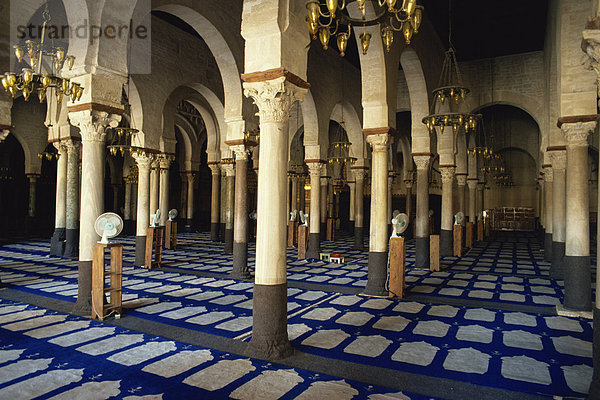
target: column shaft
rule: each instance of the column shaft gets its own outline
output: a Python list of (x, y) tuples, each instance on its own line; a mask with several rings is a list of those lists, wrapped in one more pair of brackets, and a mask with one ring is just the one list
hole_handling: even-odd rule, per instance
[(219, 204), (220, 188), (220, 168), (218, 164), (210, 164), (211, 172), (211, 241), (218, 241), (219, 224), (220, 210)]
[(430, 155), (413, 155), (413, 159), (417, 167), (416, 221), (416, 257), (415, 266), (418, 268), (429, 268), (430, 263), (429, 244), (429, 171)]
[(78, 253), (79, 243), (79, 205), (80, 201), (79, 194), (80, 187), (79, 182), (79, 160), (80, 144), (71, 140), (67, 142), (67, 188), (66, 211), (66, 239), (63, 257), (76, 257)]
[(364, 169), (358, 170), (358, 169), (354, 171), (356, 183), (355, 192), (356, 190), (355, 199), (355, 215), (354, 238), (354, 249), (364, 250), (364, 183), (364, 179), (366, 175), (366, 171)]
[(320, 236), (320, 196), (320, 179), (321, 171), (323, 167), (322, 163), (316, 162), (318, 163), (308, 163), (308, 167), (310, 172), (310, 182), (311, 186), (310, 197), (309, 226), (309, 244), (306, 253), (306, 259), (310, 258), (319, 259), (321, 237)]
[(150, 170), (153, 157), (142, 153), (133, 155), (136, 161), (138, 166), (137, 204), (136, 233), (136, 258), (135, 265), (143, 266), (145, 262), (145, 252), (147, 231), (149, 224), (150, 206), (149, 208), (150, 196)]
[(159, 160), (160, 170), (159, 168), (160, 182), (160, 186), (159, 207), (161, 215), (160, 218), (160, 225), (165, 226), (168, 218), (169, 206), (169, 169), (171, 162), (170, 158), (164, 156)]
[(226, 164), (224, 166), (227, 175), (225, 180), (226, 184), (225, 193), (226, 194), (225, 201), (225, 238), (224, 254), (233, 254), (233, 234), (234, 212), (235, 181), (235, 168), (233, 164)]
[(545, 170), (544, 178), (545, 180), (545, 223), (544, 258), (547, 262), (552, 262), (552, 251), (553, 211), (552, 209), (553, 205), (553, 170), (551, 166), (544, 166)]
[(186, 229), (189, 227), (189, 231), (193, 230), (194, 208), (194, 184), (196, 173), (194, 172), (188, 172), (186, 176), (187, 178), (187, 199), (186, 216), (187, 220)]
[[(158, 161), (154, 161), (150, 174), (150, 188), (149, 211), (149, 215), (155, 214), (159, 206), (158, 198), (159, 192), (159, 165)], [(150, 217), (147, 222), (151, 224)]]
[(550, 277), (557, 279), (563, 279), (563, 260), (565, 253), (566, 223), (566, 174), (565, 170), (566, 164), (566, 150), (551, 151), (551, 157), (553, 166), (552, 201), (552, 263), (550, 271)]
[(442, 177), (442, 202), (441, 219), (440, 242), (440, 256), (453, 256), (453, 193), (454, 167), (440, 166)]
[(67, 154), (65, 146), (59, 142), (55, 144), (58, 150), (57, 170), (56, 191), (55, 216), (55, 229), (51, 241), (50, 254), (56, 256), (62, 256), (64, 251), (64, 243), (66, 232), (66, 200), (67, 178)]
[(247, 187), (248, 155), (244, 145), (234, 148), (236, 156), (235, 187), (235, 210), (233, 238), (233, 268), (231, 276), (236, 279), (250, 279), (251, 275), (248, 269), (248, 222)]

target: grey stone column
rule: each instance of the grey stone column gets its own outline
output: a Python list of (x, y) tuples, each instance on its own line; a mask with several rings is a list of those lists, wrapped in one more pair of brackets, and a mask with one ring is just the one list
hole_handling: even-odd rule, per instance
[[(406, 189), (405, 200), (405, 212), (408, 217), (409, 221), (411, 221), (412, 207), (412, 191), (413, 183), (412, 179), (406, 179), (404, 181)], [(408, 228), (412, 230), (412, 226)]]
[(547, 164), (542, 166), (545, 171), (544, 175), (545, 185), (545, 227), (544, 250), (544, 259), (550, 263), (552, 260), (552, 236), (553, 227), (552, 223), (553, 209), (552, 211), (553, 203), (553, 170), (551, 164)]
[(321, 239), (320, 234), (320, 183), (321, 172), (324, 164), (320, 162), (307, 162), (308, 166), (311, 186), (310, 197), (309, 228), (309, 244), (306, 253), (306, 259), (310, 258), (319, 259), (320, 251), (320, 243)]
[(154, 156), (141, 151), (132, 155), (138, 166), (137, 204), (136, 233), (136, 256), (135, 265), (143, 266), (145, 262), (145, 252), (147, 231), (149, 224), (150, 206), (149, 208), (150, 194), (150, 172), (151, 166), (154, 160)]
[(29, 181), (29, 187), (28, 210), (28, 215), (31, 219), (36, 216), (36, 209), (37, 187), (37, 179), (41, 176), (38, 174), (26, 174)]
[(566, 147), (562, 150), (552, 150), (550, 153), (553, 169), (552, 198), (552, 263), (550, 271), (550, 277), (557, 279), (563, 279), (563, 260), (565, 253), (566, 225), (566, 193), (565, 189), (566, 181)]
[(467, 182), (469, 194), (469, 221), (475, 223), (477, 220), (477, 185), (478, 181), (477, 178), (468, 178)]
[(248, 268), (248, 221), (247, 190), (248, 186), (247, 177), (249, 155), (245, 145), (236, 145), (231, 147), (234, 152), (236, 157), (235, 166), (235, 190), (233, 230), (233, 267), (231, 277), (235, 279), (249, 279), (252, 277)]
[(369, 257), (368, 266), (368, 279), (364, 293), (368, 295), (381, 296), (388, 296), (388, 291), (386, 287), (387, 275), (388, 226), (387, 222), (388, 212), (388, 148), (390, 140), (390, 135), (386, 134), (381, 134), (367, 135), (366, 141), (371, 145), (372, 149), (371, 206), (371, 211), (372, 219), (370, 225)]
[(356, 185), (355, 181), (349, 181), (347, 183), (349, 187), (350, 194), (349, 199), (349, 229), (350, 233), (354, 233), (355, 219), (355, 195)]
[(220, 198), (221, 200), (220, 205), (220, 217), (219, 240), (223, 243), (225, 243), (226, 216), (226, 209), (227, 197), (226, 193), (227, 185), (226, 171), (224, 167), (225, 164), (221, 164), (221, 175)]
[(458, 199), (459, 203), (458, 206), (458, 210), (461, 212), (465, 215), (468, 213), (466, 213), (465, 194), (465, 190), (467, 179), (467, 175), (465, 174), (455, 174), (457, 183)]
[(415, 267), (420, 268), (429, 268), (430, 263), (429, 228), (429, 165), (431, 158), (431, 154), (413, 154), (413, 159), (417, 168), (417, 183), (416, 206), (416, 256)]
[(220, 210), (219, 202), (220, 198), (220, 167), (218, 163), (209, 164), (211, 171), (211, 241), (219, 241), (219, 232)]
[(52, 255), (61, 257), (64, 252), (64, 244), (66, 233), (66, 200), (67, 178), (67, 151), (65, 145), (61, 142), (55, 142), (54, 145), (58, 151), (56, 187), (55, 218), (55, 229), (51, 239), (50, 254)]
[(160, 226), (165, 226), (168, 218), (169, 206), (169, 190), (170, 186), (169, 179), (169, 169), (172, 159), (170, 156), (162, 155), (159, 160), (159, 168), (160, 190), (159, 200), (160, 218)]
[(285, 76), (276, 79), (260, 82), (244, 82), (246, 96), (252, 97), (259, 110), (261, 138), (257, 220), (257, 239), (255, 280), (253, 298), (253, 335), (249, 345), (250, 354), (269, 359), (283, 358), (292, 354), (293, 350), (288, 338), (287, 327), (287, 311), (286, 242), (287, 224), (286, 205), (289, 114), (292, 104), (296, 101), (301, 101), (306, 93), (308, 84), (303, 84), (304, 89), (286, 81)]
[(485, 182), (478, 182), (477, 187), (478, 191), (478, 195), (477, 204), (478, 214), (483, 212), (485, 209), (484, 199), (485, 187)]
[(596, 121), (588, 122), (562, 123), (561, 129), (566, 138), (567, 144), (566, 169), (566, 185), (568, 189), (566, 193), (566, 235), (564, 264), (564, 278), (565, 288), (564, 307), (573, 310), (591, 310), (591, 280), (589, 242), (589, 200), (588, 177), (588, 146), (587, 137), (595, 129)]
[(124, 206), (124, 210), (123, 214), (125, 227), (127, 231), (124, 233), (128, 235), (131, 233), (128, 229), (131, 219), (131, 213), (132, 191), (132, 184), (127, 177), (124, 179), (125, 183)]
[[(321, 176), (320, 181), (320, 217), (321, 227), (320, 232), (322, 241), (325, 240), (326, 232), (327, 210), (327, 195), (328, 183), (329, 177), (325, 176)], [(326, 172), (326, 166), (323, 167), (323, 172)]]
[(105, 145), (106, 127), (116, 127), (122, 116), (101, 111), (88, 110), (69, 113), (69, 117), (72, 124), (79, 127), (82, 139), (82, 167), (81, 190), (81, 206), (79, 257), (78, 294), (77, 301), (73, 310), (74, 314), (89, 316), (91, 312), (91, 292), (92, 258), (93, 248), (99, 238), (94, 229), (96, 219), (104, 210), (104, 179)]
[(355, 208), (354, 244), (354, 249), (364, 250), (364, 182), (367, 172), (365, 167), (356, 167), (352, 169), (356, 181)]
[[(138, 176), (137, 170), (134, 181), (132, 184), (131, 209), (131, 215), (132, 221), (136, 222), (137, 224), (137, 200), (138, 186), (137, 182)], [(133, 223), (131, 227), (135, 226)]]
[(189, 171), (186, 173), (187, 183), (187, 194), (186, 215), (187, 221), (186, 225), (186, 229), (190, 229), (187, 231), (192, 231), (194, 227), (193, 228), (194, 212), (194, 185), (197, 173), (196, 171)]
[(387, 226), (387, 232), (390, 237), (392, 230), (391, 221), (393, 212), (392, 207), (392, 203), (393, 197), (392, 188), (395, 174), (394, 171), (388, 171), (387, 186), (387, 220), (386, 218)]
[(442, 182), (442, 200), (441, 219), (440, 242), (440, 256), (453, 256), (453, 185), (455, 170), (455, 166), (440, 166)]
[[(160, 169), (159, 160), (155, 159), (152, 164), (150, 174), (150, 187), (149, 210), (149, 215), (154, 214), (157, 210), (159, 206), (158, 197), (159, 199), (159, 173)], [(146, 223), (150, 224), (150, 217)]]
[(79, 168), (80, 150), (81, 146), (80, 142), (70, 140), (66, 142), (67, 156), (67, 184), (66, 219), (66, 239), (63, 257), (75, 257), (78, 255), (79, 243), (79, 220), (80, 198), (80, 181)]
[(222, 167), (226, 173), (226, 178), (225, 197), (224, 201), (225, 207), (225, 212), (224, 216), (225, 220), (225, 233), (224, 237), (225, 243), (223, 254), (232, 254), (233, 252), (234, 207), (235, 185), (235, 168), (234, 164), (223, 164)]
[(302, 212), (306, 213), (305, 204), (305, 197), (306, 195), (304, 185), (305, 187), (305, 181), (306, 181), (305, 177), (299, 177), (298, 182), (298, 191), (299, 195), (298, 204), (298, 210), (302, 210)]
[(296, 210), (298, 210), (297, 197), (298, 199), (298, 177), (292, 175), (291, 180), (292, 187), (291, 191), (290, 206), (290, 212)]

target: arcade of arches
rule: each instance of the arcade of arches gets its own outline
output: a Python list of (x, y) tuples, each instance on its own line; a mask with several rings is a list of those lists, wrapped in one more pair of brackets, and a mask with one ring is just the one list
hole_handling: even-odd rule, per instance
[[(145, 24), (148, 32), (141, 44), (128, 37), (61, 38), (76, 62), (63, 76), (84, 86), (83, 97), (58, 100), (51, 90), (42, 104), (34, 97), (0, 95), (0, 397), (32, 398), (291, 398), (530, 399), (558, 397), (600, 399), (600, 297), (595, 297), (598, 198), (598, 99), (600, 76), (600, 3), (596, 0), (531, 1), (523, 16), (485, 10), (474, 0), (453, 8), (455, 47), (464, 84), (469, 90), (460, 112), (481, 114), (479, 131), (429, 129), (421, 122), (429, 113), (447, 47), (448, 14), (446, 1), (418, 0), (424, 7), (422, 26), (409, 45), (398, 37), (387, 53), (376, 26), (354, 28), (344, 58), (333, 43), (327, 51), (307, 32), (305, 0), (243, 0), (34, 1), (1, 3), (0, 62), (5, 71), (21, 71), (11, 47), (23, 41), (11, 29), (39, 24), (46, 3), (54, 24), (68, 26)], [(123, 244), (122, 314), (91, 322), (94, 247), (99, 238), (93, 225), (103, 212), (116, 212), (124, 220), (123, 231), (114, 241)], [(178, 245), (163, 251), (161, 267), (146, 269), (150, 225), (159, 209), (158, 226), (170, 225), (169, 210), (177, 209)], [(402, 299), (391, 288), (389, 267), (401, 255), (389, 248), (395, 209), (409, 218), (404, 236), (405, 289)], [(362, 29), (373, 34), (367, 55), (359, 51)], [(490, 32), (500, 25), (515, 30), (504, 39)], [(116, 127), (138, 130), (130, 139), (118, 136)], [(380, 11), (377, 0), (365, 2), (368, 16)], [(353, 0), (347, 3), (350, 16), (359, 13)], [(522, 4), (514, 0), (505, 9)]]

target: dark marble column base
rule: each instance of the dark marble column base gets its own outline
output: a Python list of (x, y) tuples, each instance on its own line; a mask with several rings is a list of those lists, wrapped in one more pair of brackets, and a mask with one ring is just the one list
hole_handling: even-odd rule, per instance
[(551, 278), (556, 279), (564, 279), (563, 261), (565, 254), (565, 242), (558, 242), (552, 241), (552, 264), (549, 272)]
[(325, 241), (326, 240), (327, 224), (325, 223), (321, 223), (320, 226), (320, 239), (321, 241)]
[(563, 260), (564, 276), (564, 307), (570, 310), (583, 311), (588, 311), (592, 309), (591, 294), (591, 281), (590, 256), (565, 256)]
[(64, 250), (64, 242), (66, 238), (66, 228), (56, 228), (51, 239), (50, 251), (50, 255), (62, 257)]
[(144, 266), (145, 262), (145, 254), (146, 240), (146, 236), (136, 236), (136, 252), (135, 265), (142, 266)]
[(320, 233), (309, 233), (309, 240), (308, 247), (306, 253), (306, 258), (309, 259), (319, 259), (320, 255)]
[(440, 256), (453, 256), (453, 231), (449, 230), (440, 230)]
[(220, 242), (225, 243), (225, 239), (226, 225), (225, 223), (220, 223), (219, 234), (219, 241), (222, 241)]
[(355, 221), (349, 221), (348, 228), (350, 234), (353, 234), (354, 233), (355, 225)]
[(211, 241), (218, 241), (219, 239), (219, 223), (211, 223), (211, 232), (210, 237)]
[(253, 294), (253, 333), (252, 338), (248, 345), (248, 352), (251, 357), (267, 360), (276, 360), (285, 358), (291, 356), (294, 350), (288, 338), (287, 327), (287, 283), (276, 285), (265, 285), (255, 284)]
[(236, 279), (245, 280), (253, 278), (248, 269), (248, 244), (245, 242), (237, 243), (233, 242), (233, 268), (230, 277)]
[(123, 228), (123, 232), (122, 234), (127, 236), (132, 235), (135, 233), (135, 229), (136, 225), (134, 221), (130, 220), (124, 220)]
[(374, 296), (388, 296), (388, 291), (386, 287), (387, 277), (387, 266), (388, 256), (387, 252), (369, 252), (368, 267), (368, 282), (362, 294)]
[(430, 265), (430, 240), (429, 236), (424, 237), (416, 237), (416, 250), (415, 267), (418, 268), (429, 269)]
[(78, 272), (78, 294), (76, 303), (72, 311), (73, 314), (90, 318), (91, 316), (92, 307), (91, 290), (92, 261), (79, 261)]
[(65, 234), (66, 239), (64, 248), (63, 257), (78, 257), (79, 235), (79, 229), (66, 229), (66, 236)]
[(544, 260), (550, 262), (552, 261), (552, 233), (545, 233), (544, 238)]
[[(589, 393), (587, 397), (588, 400), (593, 400), (600, 399), (600, 329), (593, 329), (593, 372), (592, 381), (589, 389)], [(600, 326), (600, 309), (595, 307), (594, 306), (593, 315), (593, 325), (596, 327)]]
[(354, 231), (354, 244), (353, 248), (359, 250), (364, 250), (363, 227), (357, 226), (355, 226)]
[(225, 244), (223, 254), (233, 254), (233, 229), (226, 229), (225, 232)]

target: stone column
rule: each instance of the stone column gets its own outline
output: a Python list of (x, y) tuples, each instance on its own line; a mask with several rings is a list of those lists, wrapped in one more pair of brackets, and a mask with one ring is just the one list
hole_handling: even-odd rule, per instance
[(552, 187), (552, 264), (550, 270), (550, 277), (557, 279), (563, 279), (563, 260), (565, 253), (566, 225), (566, 174), (565, 170), (566, 166), (566, 147), (561, 150), (557, 149), (550, 152), (550, 156), (552, 161), (553, 178)]
[(387, 296), (388, 292), (385, 286), (387, 279), (387, 254), (388, 236), (387, 232), (388, 226), (387, 220), (388, 214), (388, 188), (388, 147), (391, 137), (387, 134), (379, 134), (367, 135), (366, 139), (372, 148), (371, 202), (372, 218), (370, 226), (369, 256), (368, 267), (368, 279), (364, 293), (368, 295), (383, 296)]
[(231, 277), (235, 279), (249, 279), (252, 277), (248, 269), (248, 221), (247, 190), (248, 186), (247, 177), (249, 153), (245, 145), (236, 145), (231, 147), (234, 152), (236, 157), (235, 166), (235, 193), (233, 225), (233, 267)]
[(28, 215), (31, 219), (36, 216), (36, 199), (37, 195), (36, 191), (37, 187), (37, 179), (41, 176), (38, 174), (26, 174), (29, 181), (29, 190), (28, 211)]
[(476, 201), (477, 195), (477, 185), (478, 181), (477, 178), (468, 178), (467, 183), (469, 191), (469, 221), (475, 223), (477, 219), (477, 199)]
[(189, 233), (193, 230), (194, 208), (194, 185), (197, 173), (194, 171), (188, 171), (186, 175), (187, 181), (187, 196), (186, 219), (187, 217), (186, 229)]
[(567, 144), (566, 167), (566, 185), (568, 189), (566, 193), (566, 235), (564, 264), (564, 282), (565, 286), (564, 307), (573, 310), (591, 310), (591, 281), (589, 239), (589, 201), (588, 178), (588, 147), (587, 136), (595, 130), (596, 120), (592, 122), (561, 123), (561, 129), (566, 138)]
[(225, 233), (224, 237), (225, 243), (223, 254), (233, 254), (233, 240), (234, 206), (235, 184), (235, 168), (234, 164), (230, 163), (228, 164), (223, 164), (222, 167), (226, 173), (226, 178), (225, 197), (224, 201), (225, 205), (225, 212), (224, 216), (225, 220)]
[[(327, 197), (328, 181), (329, 177), (325, 176), (321, 176), (320, 181), (320, 217), (321, 227), (320, 232), (321, 236), (321, 240), (325, 240), (326, 232), (327, 210)], [(324, 172), (326, 169), (326, 167), (323, 167)]]
[(430, 263), (429, 244), (429, 165), (431, 158), (431, 154), (413, 154), (413, 159), (417, 168), (417, 183), (416, 206), (416, 254), (415, 267), (420, 268), (429, 268)]
[[(412, 179), (406, 179), (404, 181), (406, 189), (405, 202), (405, 212), (408, 217), (409, 221), (411, 221), (412, 205), (412, 189), (413, 183)], [(412, 230), (412, 226), (408, 228)]]
[[(286, 205), (289, 113), (293, 102), (302, 100), (307, 91), (308, 83), (301, 88), (287, 81), (285, 76), (271, 80), (259, 82), (244, 82), (245, 95), (252, 98), (259, 109), (260, 127), (260, 160), (258, 196), (256, 266), (253, 300), (253, 335), (249, 345), (250, 353), (268, 359), (285, 358), (293, 352), (287, 333), (287, 313), (286, 242), (287, 224)], [(293, 81), (302, 84), (302, 80), (298, 78)]]
[(387, 186), (387, 215), (386, 213), (387, 219), (387, 235), (390, 236), (392, 231), (391, 223), (393, 210), (392, 209), (392, 204), (393, 196), (392, 189), (394, 177), (394, 171), (388, 171)]
[(220, 196), (221, 200), (220, 205), (220, 219), (219, 240), (223, 243), (225, 243), (225, 230), (226, 220), (225, 213), (226, 215), (227, 199), (226, 191), (227, 187), (226, 176), (226, 171), (224, 167), (225, 164), (221, 164), (221, 179)]
[[(131, 200), (132, 188), (132, 184), (129, 179), (130, 178), (125, 178), (125, 185), (124, 206), (124, 210), (123, 214), (125, 227), (129, 227), (128, 226), (131, 220), (131, 206), (132, 198)], [(130, 233), (128, 230), (126, 233), (128, 236)]]
[(291, 179), (292, 187), (291, 191), (290, 206), (290, 212), (296, 210), (298, 210), (297, 200), (298, 194), (298, 182), (299, 178), (295, 176), (292, 176)]
[(189, 232), (186, 225), (188, 224), (187, 217), (187, 172), (180, 172), (181, 185), (180, 202), (181, 217), (184, 222), (184, 229)]
[(552, 233), (553, 227), (552, 222), (553, 212), (552, 208), (553, 204), (553, 170), (551, 164), (547, 164), (542, 166), (544, 168), (545, 192), (545, 227), (544, 250), (544, 259), (550, 263), (552, 260)]
[(303, 176), (298, 178), (298, 191), (299, 195), (298, 206), (298, 210), (303, 210), (301, 211), (306, 212), (305, 205), (305, 198), (306, 194), (305, 191), (305, 187), (304, 189), (306, 178)]
[(467, 180), (467, 175), (465, 174), (455, 174), (457, 183), (458, 196), (459, 204), (458, 210), (464, 214), (462, 215), (466, 215), (465, 192), (465, 188)]
[(72, 140), (66, 141), (67, 156), (67, 188), (66, 211), (66, 239), (63, 257), (77, 257), (79, 246), (79, 229), (80, 191), (79, 160), (81, 144)]
[(51, 239), (50, 254), (52, 255), (61, 257), (64, 252), (64, 242), (66, 234), (66, 200), (67, 178), (67, 151), (65, 145), (61, 142), (55, 142), (54, 145), (58, 151), (56, 187), (55, 220), (55, 228), (54, 233)]
[(149, 204), (150, 200), (150, 171), (154, 156), (143, 152), (136, 152), (132, 155), (137, 164), (138, 170), (137, 201), (136, 236), (136, 256), (135, 265), (142, 266), (145, 264), (145, 253), (147, 230), (149, 226), (150, 210)]
[[(160, 167), (159, 160), (155, 159), (151, 165), (150, 178), (150, 187), (149, 210), (149, 214), (150, 216), (155, 213), (159, 206), (158, 197), (159, 199), (159, 173)], [(147, 222), (151, 224), (150, 217), (149, 218)]]
[(311, 187), (310, 196), (309, 228), (309, 244), (306, 253), (306, 258), (312, 258), (319, 259), (320, 251), (320, 227), (320, 199), (321, 195), (320, 190), (321, 189), (320, 184), (321, 174), (324, 164), (320, 162), (307, 162), (310, 176), (310, 181)]
[(483, 212), (485, 208), (484, 201), (485, 182), (478, 182), (477, 188), (478, 188), (478, 194), (479, 200), (478, 198), (477, 204), (478, 214)]
[[(132, 185), (132, 190), (131, 188), (132, 193), (131, 200), (131, 213), (132, 221), (136, 223), (137, 223), (137, 200), (138, 186), (137, 182), (138, 176), (137, 170), (134, 181)], [(132, 222), (132, 229), (134, 225)]]
[(354, 238), (354, 249), (364, 250), (364, 239), (363, 235), (364, 229), (364, 180), (367, 173), (365, 167), (353, 168), (353, 171), (356, 183), (355, 206), (355, 215)]
[(356, 186), (355, 181), (349, 181), (348, 184), (350, 193), (349, 200), (349, 231), (350, 233), (354, 233), (355, 220), (355, 192)]
[(99, 239), (94, 228), (96, 219), (104, 210), (104, 179), (105, 145), (106, 127), (116, 127), (122, 116), (103, 111), (87, 110), (68, 113), (72, 125), (79, 127), (82, 139), (82, 157), (81, 200), (80, 232), (79, 257), (78, 298), (72, 313), (88, 316), (91, 314), (91, 291), (92, 259), (93, 247)]
[(440, 242), (440, 256), (453, 256), (453, 185), (455, 170), (455, 166), (440, 166), (442, 182), (442, 200), (441, 219)]
[(169, 168), (172, 161), (171, 157), (164, 155), (159, 158), (160, 194), (159, 198), (160, 220), (160, 226), (165, 226), (168, 218), (169, 206)]
[(220, 167), (218, 163), (210, 163), (209, 166), (211, 170), (211, 241), (219, 241), (219, 231), (220, 209), (219, 205), (220, 189)]

